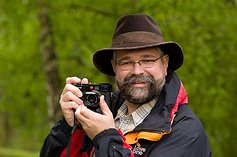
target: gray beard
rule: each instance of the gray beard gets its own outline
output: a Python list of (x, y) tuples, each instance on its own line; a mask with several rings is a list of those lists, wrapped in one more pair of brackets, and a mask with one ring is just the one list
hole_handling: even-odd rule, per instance
[[(117, 85), (121, 92), (121, 94), (123, 97), (124, 98), (131, 103), (139, 105), (141, 105), (149, 102), (160, 95), (162, 89), (165, 83), (165, 75), (163, 75), (163, 77), (157, 80), (156, 81), (152, 75), (143, 75), (145, 74), (135, 75), (134, 74), (125, 78), (123, 82), (118, 82), (117, 80)], [(131, 87), (131, 84), (135, 82), (144, 82), (148, 85), (145, 87)]]

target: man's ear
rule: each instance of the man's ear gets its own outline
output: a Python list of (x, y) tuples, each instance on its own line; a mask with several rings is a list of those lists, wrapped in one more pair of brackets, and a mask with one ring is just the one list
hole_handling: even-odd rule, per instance
[(111, 59), (111, 63), (114, 73), (115, 71), (115, 67), (116, 65), (113, 59)]
[(164, 55), (163, 59), (161, 60), (163, 60), (163, 64), (166, 71), (167, 71), (168, 67), (169, 59), (169, 55)]

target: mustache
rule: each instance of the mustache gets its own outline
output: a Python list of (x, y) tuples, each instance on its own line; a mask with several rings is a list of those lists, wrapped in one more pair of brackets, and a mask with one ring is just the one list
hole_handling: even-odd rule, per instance
[(152, 84), (155, 84), (155, 80), (153, 76), (149, 75), (145, 75), (143, 74), (137, 75), (134, 74), (130, 75), (124, 79), (123, 83), (124, 85), (128, 85), (136, 82), (148, 82)]

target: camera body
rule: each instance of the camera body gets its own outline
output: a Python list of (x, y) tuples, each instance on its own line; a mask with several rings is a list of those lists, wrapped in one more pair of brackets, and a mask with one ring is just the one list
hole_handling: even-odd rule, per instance
[(102, 95), (104, 95), (105, 100), (108, 106), (110, 106), (111, 102), (112, 92), (112, 85), (108, 83), (103, 83), (99, 84), (73, 84), (80, 89), (83, 94), (82, 99), (85, 106), (93, 111), (98, 112), (100, 112), (100, 105), (99, 107), (100, 97)]

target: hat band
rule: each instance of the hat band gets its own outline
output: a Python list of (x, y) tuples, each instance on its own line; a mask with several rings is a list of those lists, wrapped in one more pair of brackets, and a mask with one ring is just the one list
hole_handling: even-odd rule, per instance
[(119, 48), (140, 47), (149, 46), (155, 44), (164, 42), (163, 41), (163, 37), (158, 34), (150, 32), (138, 31), (134, 31), (136, 32), (132, 32), (124, 33), (116, 37), (112, 40), (112, 48)]

